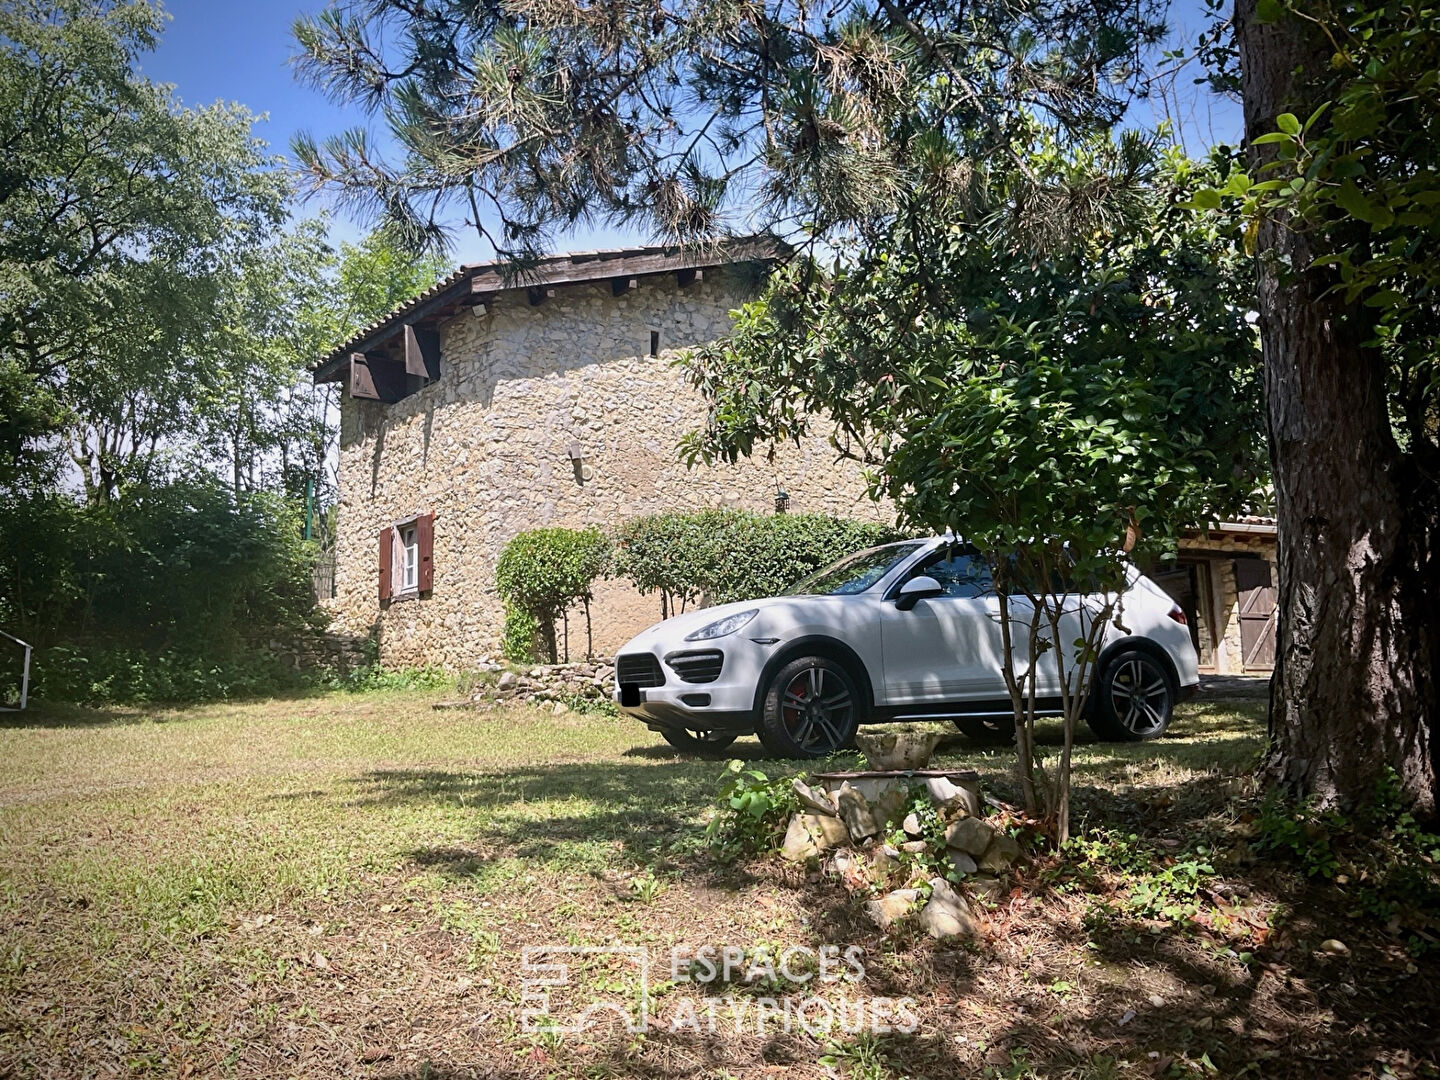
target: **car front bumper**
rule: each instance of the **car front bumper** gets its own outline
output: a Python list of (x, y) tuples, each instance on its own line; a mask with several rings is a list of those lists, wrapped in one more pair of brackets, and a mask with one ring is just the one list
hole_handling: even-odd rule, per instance
[[(638, 719), (654, 730), (675, 729), (753, 733), (756, 721), (756, 694), (768, 650), (743, 638), (735, 642), (699, 643), (693, 648), (666, 651), (660, 643), (641, 644), (637, 639), (616, 655), (617, 672), (614, 699), (623, 712)], [(695, 681), (695, 672), (684, 663), (684, 656), (705, 651), (720, 651), (723, 656), (720, 672), (712, 681)], [(635, 658), (653, 656), (652, 673), (657, 670), (663, 680), (659, 685), (642, 685), (646, 680), (626, 681), (627, 672), (641, 666)]]

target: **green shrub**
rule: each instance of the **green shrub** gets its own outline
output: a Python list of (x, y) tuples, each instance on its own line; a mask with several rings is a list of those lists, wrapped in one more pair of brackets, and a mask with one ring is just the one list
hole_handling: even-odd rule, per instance
[(356, 693), (380, 691), (411, 690), (439, 690), (453, 688), (456, 683), (456, 678), (435, 667), (386, 669), (376, 664), (353, 670), (331, 681), (330, 685), (334, 688)]
[(719, 809), (706, 828), (706, 839), (718, 860), (730, 861), (742, 854), (753, 854), (773, 848), (780, 842), (789, 819), (801, 807), (790, 776), (772, 778), (760, 770), (746, 767), (745, 761), (731, 760), (724, 770)]
[(733, 510), (710, 510), (693, 513), (668, 513), (632, 519), (617, 532), (614, 573), (630, 580), (643, 595), (660, 592), (662, 618), (674, 614), (702, 597), (714, 604), (780, 594), (801, 579), (845, 555), (899, 538), (900, 534), (889, 526), (815, 514), (787, 514), (769, 515)]
[(529, 611), (507, 605), (502, 633), (501, 650), (505, 659), (518, 663), (533, 663), (539, 659), (540, 625)]
[(254, 650), (221, 655), (207, 654), (203, 648), (150, 650), (116, 645), (53, 645), (37, 650), (33, 659), (31, 694), (36, 699), (96, 705), (121, 703), (194, 702), (263, 696), (300, 690), (312, 684), (311, 678), (262, 651)]
[(589, 607), (592, 585), (609, 567), (612, 551), (611, 542), (597, 529), (574, 530), (561, 528), (546, 528), (521, 533), (506, 545), (497, 561), (496, 576), (497, 587), (508, 608), (529, 614), (539, 626), (541, 643), (548, 661), (555, 662), (559, 657), (556, 627), (557, 620), (565, 620), (565, 659), (569, 660), (567, 608), (577, 603), (583, 604), (586, 622), (587, 655), (593, 651)]
[(91, 507), (65, 495), (14, 496), (0, 502), (0, 625), (35, 645), (32, 691), (37, 698), (95, 703), (222, 699), (290, 690), (306, 678), (271, 657), (268, 642), (314, 631), (325, 621), (315, 608), (309, 576), (314, 545), (303, 540), (296, 511), (277, 496), (234, 493), (213, 480), (190, 480), (161, 486), (130, 488), (113, 504)]

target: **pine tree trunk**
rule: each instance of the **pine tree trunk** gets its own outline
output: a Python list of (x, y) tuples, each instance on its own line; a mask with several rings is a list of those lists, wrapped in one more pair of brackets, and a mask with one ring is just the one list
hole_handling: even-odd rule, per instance
[[(1437, 721), (1440, 716), (1440, 575), (1435, 560), (1436, 481), (1422, 477), (1395, 440), (1388, 414), (1385, 359), (1370, 341), (1369, 310), (1325, 293), (1330, 281), (1325, 271), (1303, 272), (1313, 258), (1307, 237), (1270, 218), (1259, 227), (1260, 317), (1271, 455), (1279, 526), (1279, 638), (1271, 694), (1271, 743), (1264, 770), (1296, 793), (1343, 805), (1366, 800), (1388, 769), (1395, 769), (1408, 802), (1424, 814), (1437, 810)], [(1255, 20), (1255, 0), (1236, 0), (1236, 26), (1241, 55), (1247, 140), (1275, 129), (1275, 116), (1289, 110), (1304, 120), (1319, 103), (1307, 83), (1327, 65), (1332, 48), (1313, 23), (1288, 16), (1269, 26)], [(1261, 154), (1252, 148), (1251, 175), (1257, 175)]]

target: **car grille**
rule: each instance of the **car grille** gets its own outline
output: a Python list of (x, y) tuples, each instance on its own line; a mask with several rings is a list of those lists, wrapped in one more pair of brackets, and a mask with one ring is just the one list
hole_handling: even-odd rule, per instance
[(666, 680), (659, 661), (652, 653), (619, 655), (616, 659), (616, 683), (634, 685), (640, 687), (654, 687), (663, 685)]
[(723, 665), (723, 653), (717, 650), (707, 650), (675, 653), (666, 656), (666, 662), (685, 683), (710, 683), (719, 678)]

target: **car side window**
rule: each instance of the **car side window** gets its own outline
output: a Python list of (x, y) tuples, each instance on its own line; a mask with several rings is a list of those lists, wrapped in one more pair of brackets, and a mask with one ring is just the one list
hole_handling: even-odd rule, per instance
[(924, 562), (915, 572), (915, 576), (924, 575), (934, 578), (942, 587), (944, 597), (970, 598), (992, 593), (994, 587), (990, 569), (986, 561), (974, 548), (957, 545), (941, 549)]

